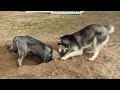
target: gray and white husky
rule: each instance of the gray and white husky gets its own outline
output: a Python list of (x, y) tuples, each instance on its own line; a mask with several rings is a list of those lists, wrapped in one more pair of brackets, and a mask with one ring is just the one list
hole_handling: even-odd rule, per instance
[(18, 63), (19, 68), (22, 64), (23, 59), (28, 55), (34, 55), (39, 57), (43, 60), (44, 64), (46, 62), (48, 62), (52, 60), (59, 59), (60, 57), (59, 52), (50, 46), (46, 44), (45, 44), (38, 40), (30, 36), (26, 36), (28, 35), (24, 36), (17, 36), (12, 40), (14, 41), (11, 41), (7, 42), (7, 46), (9, 51), (11, 52), (14, 51), (12, 52), (17, 52), (19, 54)]
[(57, 44), (58, 42), (59, 47), (58, 51), (60, 52), (64, 51), (65, 53), (68, 49), (68, 51), (61, 59), (61, 60), (65, 60), (71, 57), (72, 57), (76, 56), (81, 55), (83, 54), (83, 50), (92, 46), (93, 46), (93, 50), (89, 51), (85, 51), (88, 53), (94, 53), (92, 57), (87, 60), (94, 61), (92, 60), (96, 60), (95, 59), (98, 55), (101, 48), (105, 45), (106, 45), (109, 40), (109, 35), (113, 33), (114, 31), (114, 26), (112, 25), (105, 25), (95, 24), (91, 24), (93, 25), (89, 25), (84, 28), (81, 30), (72, 34), (66, 35), (63, 36), (57, 39)]

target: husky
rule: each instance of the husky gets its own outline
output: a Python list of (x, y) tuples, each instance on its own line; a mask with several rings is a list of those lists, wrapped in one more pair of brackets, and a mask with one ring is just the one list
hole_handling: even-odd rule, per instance
[[(93, 53), (93, 56), (90, 58), (87, 59), (90, 61), (94, 61), (99, 54), (100, 51), (102, 47), (106, 45), (108, 43), (110, 34), (112, 34), (114, 31), (114, 26), (109, 24), (110, 25), (108, 25), (93, 24), (89, 25), (85, 27), (79, 31), (72, 34), (65, 35), (57, 39), (57, 43), (59, 46), (58, 50), (60, 54), (62, 51), (66, 54), (60, 59), (63, 60), (67, 60), (68, 58), (76, 56), (81, 55), (83, 54), (83, 50), (87, 50), (89, 48), (93, 47), (93, 49), (91, 50), (85, 51), (88, 53)], [(69, 51), (66, 53), (64, 52)]]
[(17, 59), (19, 68), (22, 64), (23, 59), (28, 55), (34, 55), (40, 57), (41, 60), (42, 58), (43, 62), (43, 63), (48, 62), (55, 59), (59, 59), (60, 57), (59, 52), (51, 47), (52, 46), (47, 45), (36, 39), (30, 36), (26, 36), (28, 35), (24, 36), (17, 36), (12, 40), (14, 41), (11, 41), (7, 42), (7, 47), (10, 53), (11, 52), (15, 52), (17, 53), (18, 51), (19, 56), (18, 61)]

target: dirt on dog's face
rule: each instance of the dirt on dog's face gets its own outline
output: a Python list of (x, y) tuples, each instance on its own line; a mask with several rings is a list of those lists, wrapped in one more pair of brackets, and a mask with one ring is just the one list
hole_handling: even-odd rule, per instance
[(52, 56), (53, 60), (60, 59), (61, 57), (58, 51), (54, 49), (53, 50)]

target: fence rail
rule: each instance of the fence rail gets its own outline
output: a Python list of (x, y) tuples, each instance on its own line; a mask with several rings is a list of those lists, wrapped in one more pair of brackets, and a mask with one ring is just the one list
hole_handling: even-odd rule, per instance
[(82, 15), (85, 11), (25, 11), (28, 13), (43, 13), (56, 14), (78, 14)]

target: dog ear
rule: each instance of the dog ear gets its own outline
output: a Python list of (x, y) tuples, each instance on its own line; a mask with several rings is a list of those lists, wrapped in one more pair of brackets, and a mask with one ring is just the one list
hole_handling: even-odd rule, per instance
[(61, 42), (61, 39), (59, 39), (63, 36), (61, 35), (59, 35), (56, 39), (57, 42)]
[(56, 40), (59, 44), (61, 42), (60, 37), (57, 37)]

